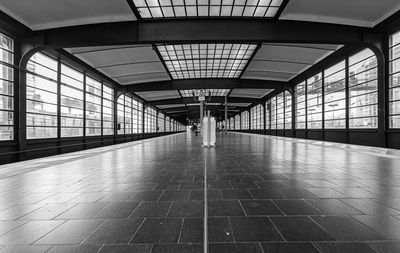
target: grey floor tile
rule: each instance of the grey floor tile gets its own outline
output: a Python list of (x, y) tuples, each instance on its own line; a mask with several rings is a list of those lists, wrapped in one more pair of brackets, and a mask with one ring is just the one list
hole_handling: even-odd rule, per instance
[(183, 219), (179, 218), (149, 218), (145, 219), (143, 223), (132, 239), (131, 243), (177, 243), (179, 238), (180, 233), (183, 221)]
[(112, 220), (107, 220), (96, 229), (89, 237), (84, 240), (83, 244), (128, 244), (139, 227), (143, 220), (141, 219), (110, 219)]
[(63, 224), (52, 231), (34, 243), (37, 244), (77, 244), (81, 243), (84, 239), (103, 223), (103, 220), (69, 220)]

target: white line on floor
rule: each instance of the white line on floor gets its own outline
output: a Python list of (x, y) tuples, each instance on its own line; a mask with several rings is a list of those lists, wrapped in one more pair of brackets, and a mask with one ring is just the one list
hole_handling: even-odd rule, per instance
[(208, 149), (203, 149), (205, 152), (205, 156), (204, 154), (205, 159), (204, 172), (204, 234), (204, 253), (208, 253), (208, 209), (207, 190), (207, 159)]

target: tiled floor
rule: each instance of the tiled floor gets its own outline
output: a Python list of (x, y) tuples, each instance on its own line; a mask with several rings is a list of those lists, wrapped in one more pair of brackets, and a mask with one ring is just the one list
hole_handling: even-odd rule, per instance
[[(9, 252), (49, 253), (79, 252), (83, 253), (96, 252), (191, 253), (204, 252), (204, 220), (207, 215), (207, 231), (208, 251), (212, 253), (295, 252), (345, 253), (400, 252), (400, 155), (382, 155), (384, 151), (373, 153), (359, 152), (356, 148), (349, 146), (321, 145), (308, 142), (296, 142), (280, 138), (238, 134), (218, 135), (216, 149), (201, 149), (200, 138), (184, 134), (170, 136), (18, 163), (0, 166), (0, 253)], [(204, 173), (207, 167), (207, 202), (204, 201)], [(209, 208), (204, 212), (205, 203)]]

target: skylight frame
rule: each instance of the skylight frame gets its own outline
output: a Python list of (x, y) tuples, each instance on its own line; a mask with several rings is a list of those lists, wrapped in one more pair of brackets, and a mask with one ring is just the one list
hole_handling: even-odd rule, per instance
[(211, 78), (239, 78), (258, 48), (258, 43), (193, 43), (191, 44), (160, 44), (156, 45), (157, 51), (170, 74), (172, 79), (188, 79)]
[(130, 5), (134, 7), (135, 11), (135, 15), (142, 19), (154, 19), (199, 18), (247, 18), (270, 19), (278, 17), (287, 3), (287, 0), (128, 0)]
[[(209, 92), (210, 96), (223, 96), (221, 97), (227, 96), (230, 92), (232, 90), (228, 89), (203, 89), (203, 91), (205, 90)], [(193, 97), (193, 93), (197, 94), (195, 93), (201, 90), (199, 89), (188, 89), (186, 90), (179, 90), (180, 93), (182, 97)]]

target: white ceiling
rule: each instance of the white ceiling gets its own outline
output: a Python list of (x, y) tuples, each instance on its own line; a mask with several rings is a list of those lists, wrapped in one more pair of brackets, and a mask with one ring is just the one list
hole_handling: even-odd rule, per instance
[(166, 80), (170, 80), (169, 76), (159, 58), (151, 45), (129, 45), (131, 46), (101, 47), (94, 47), (76, 48), (66, 49), (71, 53), (77, 57), (116, 81), (123, 85)]
[(233, 89), (229, 96), (230, 97), (240, 97), (257, 98), (261, 98), (263, 97), (272, 91), (274, 90), (272, 89)]
[(131, 10), (126, 0), (0, 0), (0, 9), (12, 17), (34, 30), (46, 29), (60, 27), (98, 23), (136, 20), (135, 16)]
[[(126, 0), (1, 0), (0, 5), (0, 9), (12, 17), (34, 30), (98, 23), (137, 20)], [(367, 27), (372, 27), (400, 9), (400, 0), (297, 0), (290, 0), (279, 19), (290, 20), (295, 20), (341, 24), (360, 26)]]
[(316, 44), (289, 44), (285, 43), (279, 44), (273, 44), (265, 43), (260, 48), (242, 76), (242, 78), (253, 79), (275, 80), (282, 81), (288, 81), (294, 77), (337, 50), (342, 46), (338, 45)]
[(164, 90), (162, 91), (153, 91), (139, 92), (135, 92), (135, 94), (141, 97), (146, 100), (150, 101), (159, 100), (170, 99), (177, 98), (181, 98), (177, 90)]
[(400, 0), (290, 0), (279, 19), (296, 20), (330, 23), (369, 27), (373, 27), (400, 9)]

